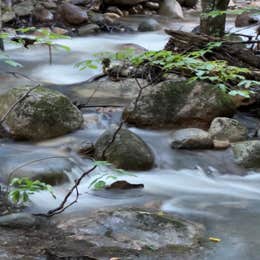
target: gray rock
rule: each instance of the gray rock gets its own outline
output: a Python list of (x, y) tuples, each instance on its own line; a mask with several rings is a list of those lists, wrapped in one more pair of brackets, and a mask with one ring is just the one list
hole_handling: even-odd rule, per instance
[(1, 18), (3, 23), (6, 23), (12, 21), (16, 16), (15, 12), (11, 11), (8, 11), (3, 13)]
[[(105, 160), (112, 163), (115, 167), (127, 170), (131, 170), (135, 171), (142, 170), (148, 170), (152, 168), (154, 164), (154, 157), (153, 153), (146, 143), (139, 137), (133, 133), (126, 129), (121, 129), (116, 135), (115, 139), (112, 144), (110, 144), (112, 139), (115, 133), (115, 129), (105, 131), (97, 141), (95, 145), (95, 156), (97, 160)], [(105, 148), (106, 150), (104, 158), (102, 158), (103, 152)], [(108, 149), (106, 149), (109, 143)]]
[(260, 140), (253, 140), (251, 141), (246, 141), (232, 144), (232, 148), (235, 160), (238, 164), (246, 168), (260, 168)]
[(145, 2), (144, 5), (146, 7), (149, 9), (154, 10), (159, 10), (160, 6), (161, 5), (157, 2), (147, 1), (149, 2)]
[(35, 226), (37, 222), (36, 217), (29, 213), (15, 213), (7, 215), (1, 216), (0, 217), (0, 226), (2, 226), (12, 228), (29, 228)]
[(99, 24), (104, 24), (105, 20), (105, 19), (104, 15), (100, 13), (94, 12), (90, 10), (90, 11), (87, 12), (88, 16), (89, 23), (90, 21), (91, 23), (101, 25)]
[(72, 25), (80, 25), (88, 21), (88, 17), (87, 12), (78, 6), (68, 3), (63, 3), (60, 7), (58, 12), (59, 12), (60, 17), (66, 22)]
[[(33, 140), (41, 140), (61, 136), (80, 128), (83, 122), (83, 117), (80, 111), (72, 104), (68, 98), (59, 92), (41, 87), (39, 87), (32, 91), (22, 102), (18, 103), (14, 110), (9, 114), (5, 122), (6, 129), (14, 139)], [(0, 95), (0, 117), (2, 117), (15, 102), (28, 91), (29, 87), (21, 87), (19, 88), (14, 88), (4, 94)]]
[(120, 16), (124, 16), (123, 12), (117, 7), (115, 6), (112, 6), (108, 7), (106, 11), (110, 13), (115, 13)]
[(108, 5), (131, 5), (129, 6), (133, 5), (136, 5), (143, 2), (145, 2), (148, 0), (104, 0), (104, 3)]
[(172, 18), (184, 18), (182, 9), (180, 5), (177, 1), (178, 0), (165, 0), (161, 3), (160, 7), (160, 11), (159, 11), (161, 15), (168, 16)]
[(188, 129), (183, 129), (175, 131), (172, 136), (171, 147), (177, 149), (207, 149), (212, 148), (213, 144), (212, 140), (210, 137), (209, 133), (203, 130), (196, 128), (186, 128)]
[[(91, 243), (95, 248), (96, 255), (106, 256), (105, 259), (109, 259), (116, 255), (123, 259), (136, 259), (136, 253), (146, 259), (175, 259), (175, 255), (182, 256), (176, 259), (189, 259), (186, 254), (191, 255), (193, 250), (199, 247), (200, 241), (204, 235), (204, 229), (202, 225), (163, 213), (155, 212), (147, 210), (126, 208), (127, 209), (112, 209), (94, 212), (90, 213), (87, 217), (75, 217), (59, 223), (57, 227), (63, 230), (72, 232), (72, 237), (79, 237)], [(191, 258), (195, 260), (200, 258)], [(169, 256), (164, 258), (167, 254)]]
[(44, 8), (40, 7), (39, 8), (35, 8), (33, 11), (33, 16), (36, 21), (44, 23), (49, 22), (50, 22), (54, 19), (54, 15), (48, 10)]
[(150, 18), (151, 19), (147, 19), (141, 23), (140, 24), (138, 27), (138, 31), (142, 32), (146, 32), (160, 30), (161, 28), (160, 24), (154, 19)]
[(233, 114), (235, 110), (235, 106), (230, 96), (214, 86), (206, 83), (198, 82), (189, 83), (187, 80), (169, 80), (145, 89), (136, 107), (134, 102), (126, 108), (123, 114), (124, 119), (129, 123), (139, 126), (148, 126), (156, 128), (164, 128), (173, 127), (178, 128), (185, 127), (208, 128), (213, 119), (218, 116), (229, 116)]
[(31, 14), (34, 8), (33, 2), (30, 0), (25, 0), (27, 1), (23, 1), (17, 4), (13, 5), (13, 9), (16, 15), (20, 16), (24, 16), (29, 15)]
[(83, 36), (95, 33), (99, 31), (100, 31), (100, 27), (96, 24), (86, 24), (88, 25), (84, 25), (79, 28), (78, 27), (78, 32), (80, 36)]
[(242, 14), (241, 14), (236, 17), (235, 24), (236, 27), (242, 27), (247, 26), (251, 24), (255, 24), (259, 22), (260, 21), (260, 17), (259, 13), (258, 15), (251, 12), (246, 12)]
[(231, 142), (234, 142), (246, 140), (248, 135), (248, 131), (247, 128), (238, 121), (237, 120), (225, 117), (218, 117), (213, 120), (209, 129), (209, 133), (213, 139), (220, 140), (227, 140)]

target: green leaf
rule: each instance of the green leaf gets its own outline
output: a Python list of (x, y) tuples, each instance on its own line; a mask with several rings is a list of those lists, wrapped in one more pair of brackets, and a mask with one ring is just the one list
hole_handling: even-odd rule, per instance
[(95, 189), (98, 190), (103, 189), (106, 185), (106, 183), (105, 182), (101, 180), (101, 181), (96, 182), (94, 186)]
[(13, 67), (18, 67), (16, 68), (20, 67), (23, 67), (21, 64), (9, 59), (5, 60), (4, 59), (4, 63), (5, 63)]
[(251, 95), (252, 91), (246, 90), (233, 90), (229, 92), (229, 95), (234, 96), (238, 95), (246, 98), (250, 98), (250, 93)]

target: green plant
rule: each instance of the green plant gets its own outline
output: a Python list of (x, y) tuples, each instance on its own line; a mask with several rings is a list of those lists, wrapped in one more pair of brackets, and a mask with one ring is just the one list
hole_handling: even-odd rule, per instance
[(209, 61), (205, 60), (205, 54), (210, 53), (215, 48), (221, 46), (222, 42), (214, 42), (208, 44), (206, 48), (197, 51), (193, 51), (182, 54), (164, 50), (162, 51), (150, 51), (133, 58), (132, 61), (133, 65), (140, 66), (147, 63), (153, 66), (156, 66), (166, 73), (173, 72), (184, 74), (190, 77), (190, 81), (201, 80), (211, 82), (224, 91), (228, 92), (231, 95), (240, 95), (248, 98), (253, 91), (249, 89), (260, 85), (260, 81), (249, 80), (245, 77), (250, 73), (250, 69), (227, 65), (227, 61), (221, 60)]
[[(69, 52), (71, 50), (68, 46), (61, 44), (56, 43), (55, 41), (61, 39), (70, 39), (70, 37), (68, 36), (57, 34), (50, 31), (46, 29), (37, 29), (34, 27), (28, 27), (24, 28), (20, 28), (16, 30), (20, 34), (16, 36), (11, 36), (10, 34), (6, 33), (0, 33), (0, 39), (9, 40), (14, 43), (20, 44), (26, 47), (30, 45), (37, 44), (42, 44), (47, 46), (48, 47), (49, 55), (49, 63), (52, 64), (53, 62), (53, 58), (52, 49), (55, 48), (59, 48), (64, 49), (64, 50)], [(4, 55), (3, 50), (0, 55), (0, 60), (2, 60), (6, 63), (12, 66), (17, 67), (22, 65), (12, 60), (5, 54)], [(30, 32), (34, 32), (36, 36), (29, 37), (25, 35)]]
[(104, 60), (107, 59), (111, 61), (115, 61), (130, 62), (132, 57), (134, 57), (134, 54), (135, 52), (133, 48), (127, 48), (123, 50), (122, 51), (113, 53), (114, 52), (101, 52), (94, 54), (94, 58), (90, 60), (90, 59), (79, 62), (75, 64), (75, 67), (79, 68), (81, 71), (87, 69), (97, 69), (99, 64)]
[(240, 15), (246, 12), (254, 11), (258, 13), (260, 11), (259, 8), (248, 6), (250, 7), (246, 7), (232, 10), (214, 10), (209, 12), (205, 12), (200, 15), (203, 17), (209, 17), (214, 18), (218, 16), (225, 15)]
[(33, 181), (28, 178), (13, 178), (10, 184), (11, 189), (8, 193), (8, 196), (11, 200), (13, 202), (16, 204), (23, 204), (29, 201), (31, 195), (41, 191), (47, 191), (51, 194), (53, 198), (56, 198), (53, 192), (52, 186), (42, 182), (38, 180)]
[(52, 58), (52, 48), (61, 48), (68, 52), (70, 51), (70, 48), (68, 46), (60, 44), (55, 43), (54, 41), (60, 39), (70, 39), (70, 37), (68, 36), (57, 34), (50, 31), (46, 29), (40, 29), (36, 31), (40, 34), (40, 36), (36, 36), (35, 41), (36, 39), (36, 43), (43, 44), (47, 46), (49, 51), (49, 64), (52, 64), (53, 59)]
[[(92, 189), (99, 190), (105, 188), (109, 179), (116, 180), (125, 176), (128, 176), (135, 177), (135, 175), (126, 171), (122, 169), (113, 169), (112, 174), (111, 172), (107, 172), (96, 178), (89, 184), (89, 188), (94, 188)], [(94, 164), (96, 166), (99, 168), (104, 167), (110, 167), (111, 165), (112, 164), (106, 161), (95, 161)]]

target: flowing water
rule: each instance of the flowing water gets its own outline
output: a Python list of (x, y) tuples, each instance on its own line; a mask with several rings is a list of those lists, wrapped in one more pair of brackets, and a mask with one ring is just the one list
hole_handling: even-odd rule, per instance
[[(145, 172), (136, 172), (134, 176), (124, 176), (123, 179), (131, 182), (144, 184), (144, 190), (119, 192), (113, 191), (93, 192), (89, 187), (91, 181), (101, 175), (111, 173), (111, 169), (103, 168), (97, 170), (84, 180), (79, 190), (80, 194), (80, 201), (68, 210), (66, 214), (104, 207), (132, 205), (142, 205), (149, 202), (160, 201), (161, 209), (203, 223), (206, 227), (207, 235), (220, 238), (222, 242), (215, 244), (202, 255), (200, 259), (260, 259), (260, 172), (246, 171), (235, 164), (230, 150), (224, 151), (175, 151), (170, 148), (170, 131), (154, 131), (130, 128), (134, 132), (141, 136), (154, 151), (156, 158), (156, 165), (152, 170)], [(15, 143), (8, 141), (2, 141), (0, 145), (0, 165), (1, 176), (7, 175), (23, 168), (27, 171), (41, 171), (42, 167), (51, 168), (65, 168), (70, 181), (70, 184), (63, 184), (55, 186), (56, 200), (46, 193), (39, 193), (32, 198), (32, 204), (28, 210), (35, 212), (44, 212), (58, 205), (68, 190), (72, 182), (76, 178), (91, 165), (90, 161), (79, 156), (73, 150), (67, 148), (87, 139), (94, 142), (110, 125), (118, 122), (121, 113), (120, 109), (94, 109), (83, 111), (86, 123), (83, 129), (61, 138), (34, 144), (20, 143)], [(84, 59), (92, 58), (95, 53), (102, 51), (112, 51), (119, 50), (123, 44), (137, 44), (150, 50), (159, 50), (164, 46), (169, 37), (162, 32), (154, 32), (138, 34), (106, 34), (58, 41), (71, 47), (70, 54), (63, 51), (54, 51), (54, 64), (50, 66), (48, 62), (48, 50), (41, 46), (32, 47), (28, 50), (16, 46), (8, 45), (7, 54), (25, 66), (19, 71), (43, 83), (56, 84), (65, 89), (72, 86), (68, 84), (83, 82), (101, 71), (101, 67), (96, 71), (80, 71), (72, 65)], [(30, 82), (22, 78), (17, 79), (3, 74), (1, 78), (1, 92), (25, 82), (31, 84)], [(190, 24), (182, 24), (184, 28), (190, 28)], [(175, 28), (182, 25), (174, 24)]]

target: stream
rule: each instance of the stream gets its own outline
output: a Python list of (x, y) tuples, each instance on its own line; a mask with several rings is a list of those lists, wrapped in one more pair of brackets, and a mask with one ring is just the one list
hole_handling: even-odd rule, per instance
[[(244, 170), (235, 164), (231, 150), (219, 151), (177, 151), (170, 148), (170, 131), (159, 131), (147, 130), (130, 127), (129, 129), (139, 135), (152, 149), (156, 158), (156, 165), (152, 170), (144, 172), (135, 172), (133, 176), (123, 176), (122, 179), (134, 183), (143, 183), (145, 188), (141, 190), (119, 191), (92, 191), (89, 187), (92, 180), (103, 174), (112, 173), (110, 169), (104, 167), (97, 170), (84, 180), (79, 189), (80, 195), (79, 202), (57, 218), (64, 218), (73, 214), (104, 207), (135, 205), (141, 206), (148, 203), (159, 203), (159, 207), (163, 210), (196, 221), (205, 225), (208, 237), (216, 237), (221, 239), (221, 243), (212, 243), (209, 249), (203, 251), (200, 259), (223, 260), (235, 259), (240, 260), (253, 259), (259, 259), (260, 251), (260, 176), (258, 172)], [(66, 169), (69, 182), (56, 181), (60, 184), (53, 189), (58, 199), (54, 199), (46, 192), (38, 193), (32, 197), (32, 202), (27, 210), (35, 213), (44, 212), (57, 206), (67, 192), (74, 179), (80, 176), (82, 172), (90, 167), (91, 162), (80, 156), (70, 147), (87, 139), (93, 142), (110, 126), (119, 122), (122, 108), (83, 108), (85, 123), (84, 128), (66, 136), (51, 140), (32, 144), (1, 140), (0, 145), (0, 168), (1, 176), (10, 174), (18, 169), (25, 171), (41, 171), (44, 167), (49, 168)], [(101, 71), (100, 67), (96, 70), (79, 71), (74, 64), (84, 59), (92, 59), (95, 53), (106, 51), (116, 51), (126, 44), (136, 44), (150, 50), (161, 50), (169, 37), (161, 31), (157, 32), (126, 34), (102, 34), (68, 40), (59, 40), (58, 43), (69, 45), (71, 52), (54, 50), (53, 65), (48, 65), (48, 50), (41, 46), (35, 46), (28, 50), (14, 45), (7, 45), (7, 53), (24, 67), (18, 71), (44, 84), (57, 86), (66, 93), (67, 88), (73, 88), (73, 84), (79, 86), (87, 80)], [(12, 87), (22, 84), (31, 84), (27, 79), (3, 75), (1, 76), (1, 93)], [(253, 124), (260, 123), (256, 119), (248, 118), (243, 114), (237, 116)], [(191, 28), (190, 21), (183, 23), (182, 28)], [(246, 29), (248, 34), (253, 32), (253, 28)], [(174, 24), (175, 28), (180, 28), (181, 24)]]

